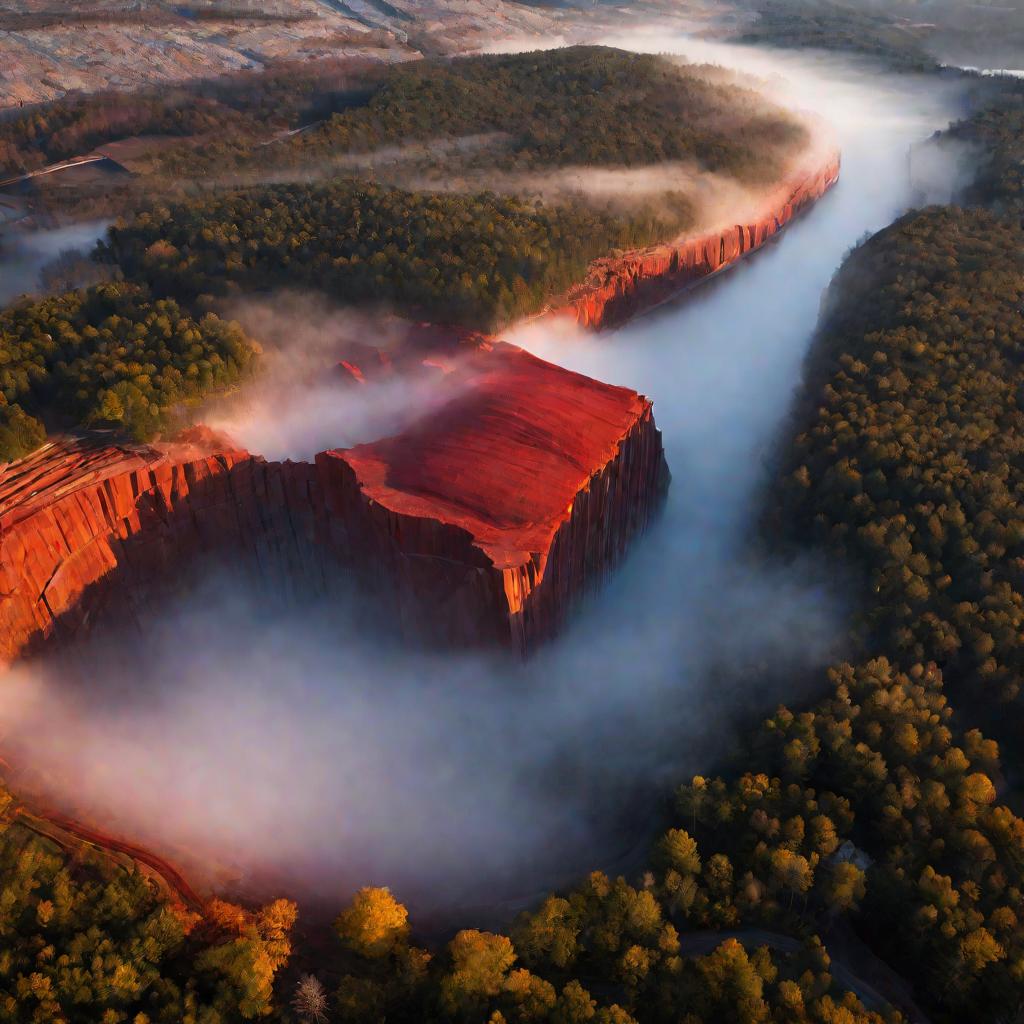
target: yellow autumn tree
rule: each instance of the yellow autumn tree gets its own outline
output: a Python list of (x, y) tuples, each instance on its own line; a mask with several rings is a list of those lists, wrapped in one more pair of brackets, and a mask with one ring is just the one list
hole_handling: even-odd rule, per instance
[(387, 887), (364, 887), (356, 893), (350, 906), (342, 912), (335, 923), (335, 930), (346, 947), (359, 955), (371, 958), (383, 957), (398, 950), (406, 944), (409, 932), (408, 913), (405, 907), (395, 899)]

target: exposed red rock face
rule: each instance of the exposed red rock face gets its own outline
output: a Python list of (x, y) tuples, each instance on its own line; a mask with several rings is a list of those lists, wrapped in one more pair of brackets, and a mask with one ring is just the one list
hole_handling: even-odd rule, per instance
[(312, 465), (268, 464), (209, 431), (191, 431), (176, 444), (136, 445), (114, 443), (99, 434), (51, 443), (23, 460), (0, 467), (0, 663), (11, 660), (54, 637), (70, 636), (86, 627), (109, 602), (128, 614), (163, 587), (172, 586), (189, 564), (201, 559), (236, 565), (243, 556), (255, 565), (291, 576), (322, 573), (320, 562), (309, 557), (316, 513), (322, 506)]
[(765, 213), (749, 224), (733, 225), (698, 236), (627, 252), (619, 256), (600, 259), (591, 264), (587, 278), (554, 303), (547, 316), (572, 319), (587, 328), (603, 328), (621, 324), (638, 313), (656, 307), (692, 285), (730, 265), (761, 246), (781, 230), (801, 211), (821, 197), (839, 180), (840, 157), (837, 151), (819, 167), (798, 172), (781, 186), (765, 205)]
[(488, 356), (473, 359), (454, 374), (455, 397), (442, 409), (394, 438), (318, 455), (317, 464), (331, 522), (357, 569), (367, 576), (386, 579), (407, 630), (458, 645), (495, 642), (524, 651), (556, 631), (574, 602), (622, 558), (630, 541), (647, 526), (665, 494), (668, 473), (650, 401), (628, 389), (610, 386), (545, 362), (513, 346), (499, 343)]
[(0, 467), (0, 662), (88, 627), (109, 604), (128, 614), (177, 582), (190, 565), (219, 562), (250, 567), (279, 587), (326, 589), (341, 567), (355, 568), (391, 608), (407, 632), (457, 644), (498, 643), (522, 650), (554, 632), (575, 600), (620, 559), (629, 541), (647, 525), (665, 491), (667, 472), (649, 401), (627, 389), (608, 386), (544, 362), (512, 346), (498, 344), (467, 357), (445, 378), (453, 399), (404, 434), (355, 449), (322, 453), (314, 464), (266, 462), (207, 430), (191, 431), (173, 444), (130, 445), (97, 434), (51, 444), (19, 462)]

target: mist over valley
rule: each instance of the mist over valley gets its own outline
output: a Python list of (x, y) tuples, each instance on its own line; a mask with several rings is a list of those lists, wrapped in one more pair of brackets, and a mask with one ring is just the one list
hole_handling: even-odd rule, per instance
[[(232, 47), (212, 61), (205, 26), (226, 19), (266, 49), (287, 12), (211, 7), (161, 13), (148, 32), (183, 17), (206, 78), (164, 68), (128, 88), (32, 93), (47, 106), (0, 118), (0, 158), (27, 219), (0, 228), (0, 883), (16, 910), (0, 936), (0, 1020), (180, 1020), (585, 1022), (636, 1024), (703, 1020), (887, 1022), (1015, 1019), (1021, 1004), (1018, 625), (1024, 512), (1018, 515), (1022, 89), (1018, 77), (941, 65), (1014, 69), (1014, 19), (988, 6), (972, 28), (952, 6), (797, 2), (588, 11), (575, 6), (430, 12), (406, 3), (317, 12), (312, 1), (287, 24), (318, 53), (237, 67)], [(90, 151), (124, 162), (112, 186), (49, 168)], [(88, 999), (40, 951), (48, 943), (91, 979)], [(321, 30), (355, 17), (361, 42), (345, 54)], [(23, 31), (59, 35), (46, 12), (25, 9)]]

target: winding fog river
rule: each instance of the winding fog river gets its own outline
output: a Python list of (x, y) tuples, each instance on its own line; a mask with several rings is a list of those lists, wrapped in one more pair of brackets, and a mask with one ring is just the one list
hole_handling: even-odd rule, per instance
[(474, 904), (515, 903), (591, 869), (626, 861), (671, 782), (711, 768), (735, 744), (737, 715), (763, 713), (780, 700), (800, 701), (821, 665), (835, 655), (848, 609), (828, 565), (773, 566), (755, 562), (747, 547), (766, 459), (797, 387), (823, 290), (848, 249), (909, 206), (908, 148), (957, 116), (956, 96), (934, 80), (892, 79), (809, 58), (690, 44), (659, 32), (606, 42), (717, 61), (765, 76), (784, 103), (816, 111), (830, 123), (843, 150), (843, 176), (836, 189), (763, 251), (674, 306), (598, 338), (512, 336), (545, 357), (652, 396), (674, 478), (666, 515), (623, 570), (559, 642), (525, 665), (469, 656), (412, 656), (340, 624), (336, 609), (268, 614), (240, 589), (218, 581), (167, 614), (144, 642), (93, 653), (20, 679), (20, 700), (3, 725), (10, 738), (32, 732), (32, 750), (15, 755), (75, 780), (82, 809), (94, 805), (189, 864), (185, 851), (214, 857), (243, 886), (276, 887), (336, 910), (355, 884), (386, 883), (422, 917), (458, 904), (461, 924), (472, 924)]

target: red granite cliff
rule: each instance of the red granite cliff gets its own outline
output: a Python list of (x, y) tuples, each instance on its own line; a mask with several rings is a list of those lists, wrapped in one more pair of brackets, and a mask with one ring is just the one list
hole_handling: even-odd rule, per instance
[(523, 651), (554, 633), (579, 596), (614, 566), (657, 508), (668, 479), (650, 402), (634, 392), (601, 384), (500, 343), (477, 352), (444, 378), (452, 399), (404, 434), (355, 449), (322, 453), (314, 463), (269, 462), (202, 428), (171, 444), (132, 445), (98, 435), (65, 439), (0, 469), (0, 663), (85, 631), (108, 612), (129, 617), (175, 586), (191, 568), (240, 565), (273, 587), (320, 594), (341, 574), (354, 570), (407, 634), (451, 644), (496, 644)]
[(332, 529), (365, 579), (385, 579), (406, 631), (457, 645), (495, 643), (525, 651), (554, 634), (576, 601), (620, 561), (632, 540), (648, 526), (666, 492), (668, 472), (650, 401), (629, 389), (610, 386), (545, 362), (516, 347), (498, 343), (490, 353), (468, 360), (449, 383), (456, 395), (441, 410), (395, 437), (317, 456), (317, 465)]
[(765, 202), (761, 213), (748, 223), (723, 226), (699, 235), (599, 259), (591, 264), (586, 279), (552, 302), (551, 307), (542, 317), (572, 320), (587, 328), (604, 328), (618, 325), (635, 315), (655, 307), (758, 249), (836, 184), (840, 173), (840, 155), (832, 151), (824, 158), (805, 164), (782, 183)]
[(199, 560), (236, 566), (243, 560), (252, 567), (290, 577), (321, 574), (320, 564), (309, 556), (320, 499), (311, 465), (266, 463), (209, 431), (195, 430), (175, 444), (143, 445), (117, 443), (98, 433), (49, 444), (25, 459), (0, 467), (0, 664), (56, 639), (64, 639), (84, 629), (111, 603), (122, 616), (146, 605), (157, 591), (173, 588), (183, 572)]

